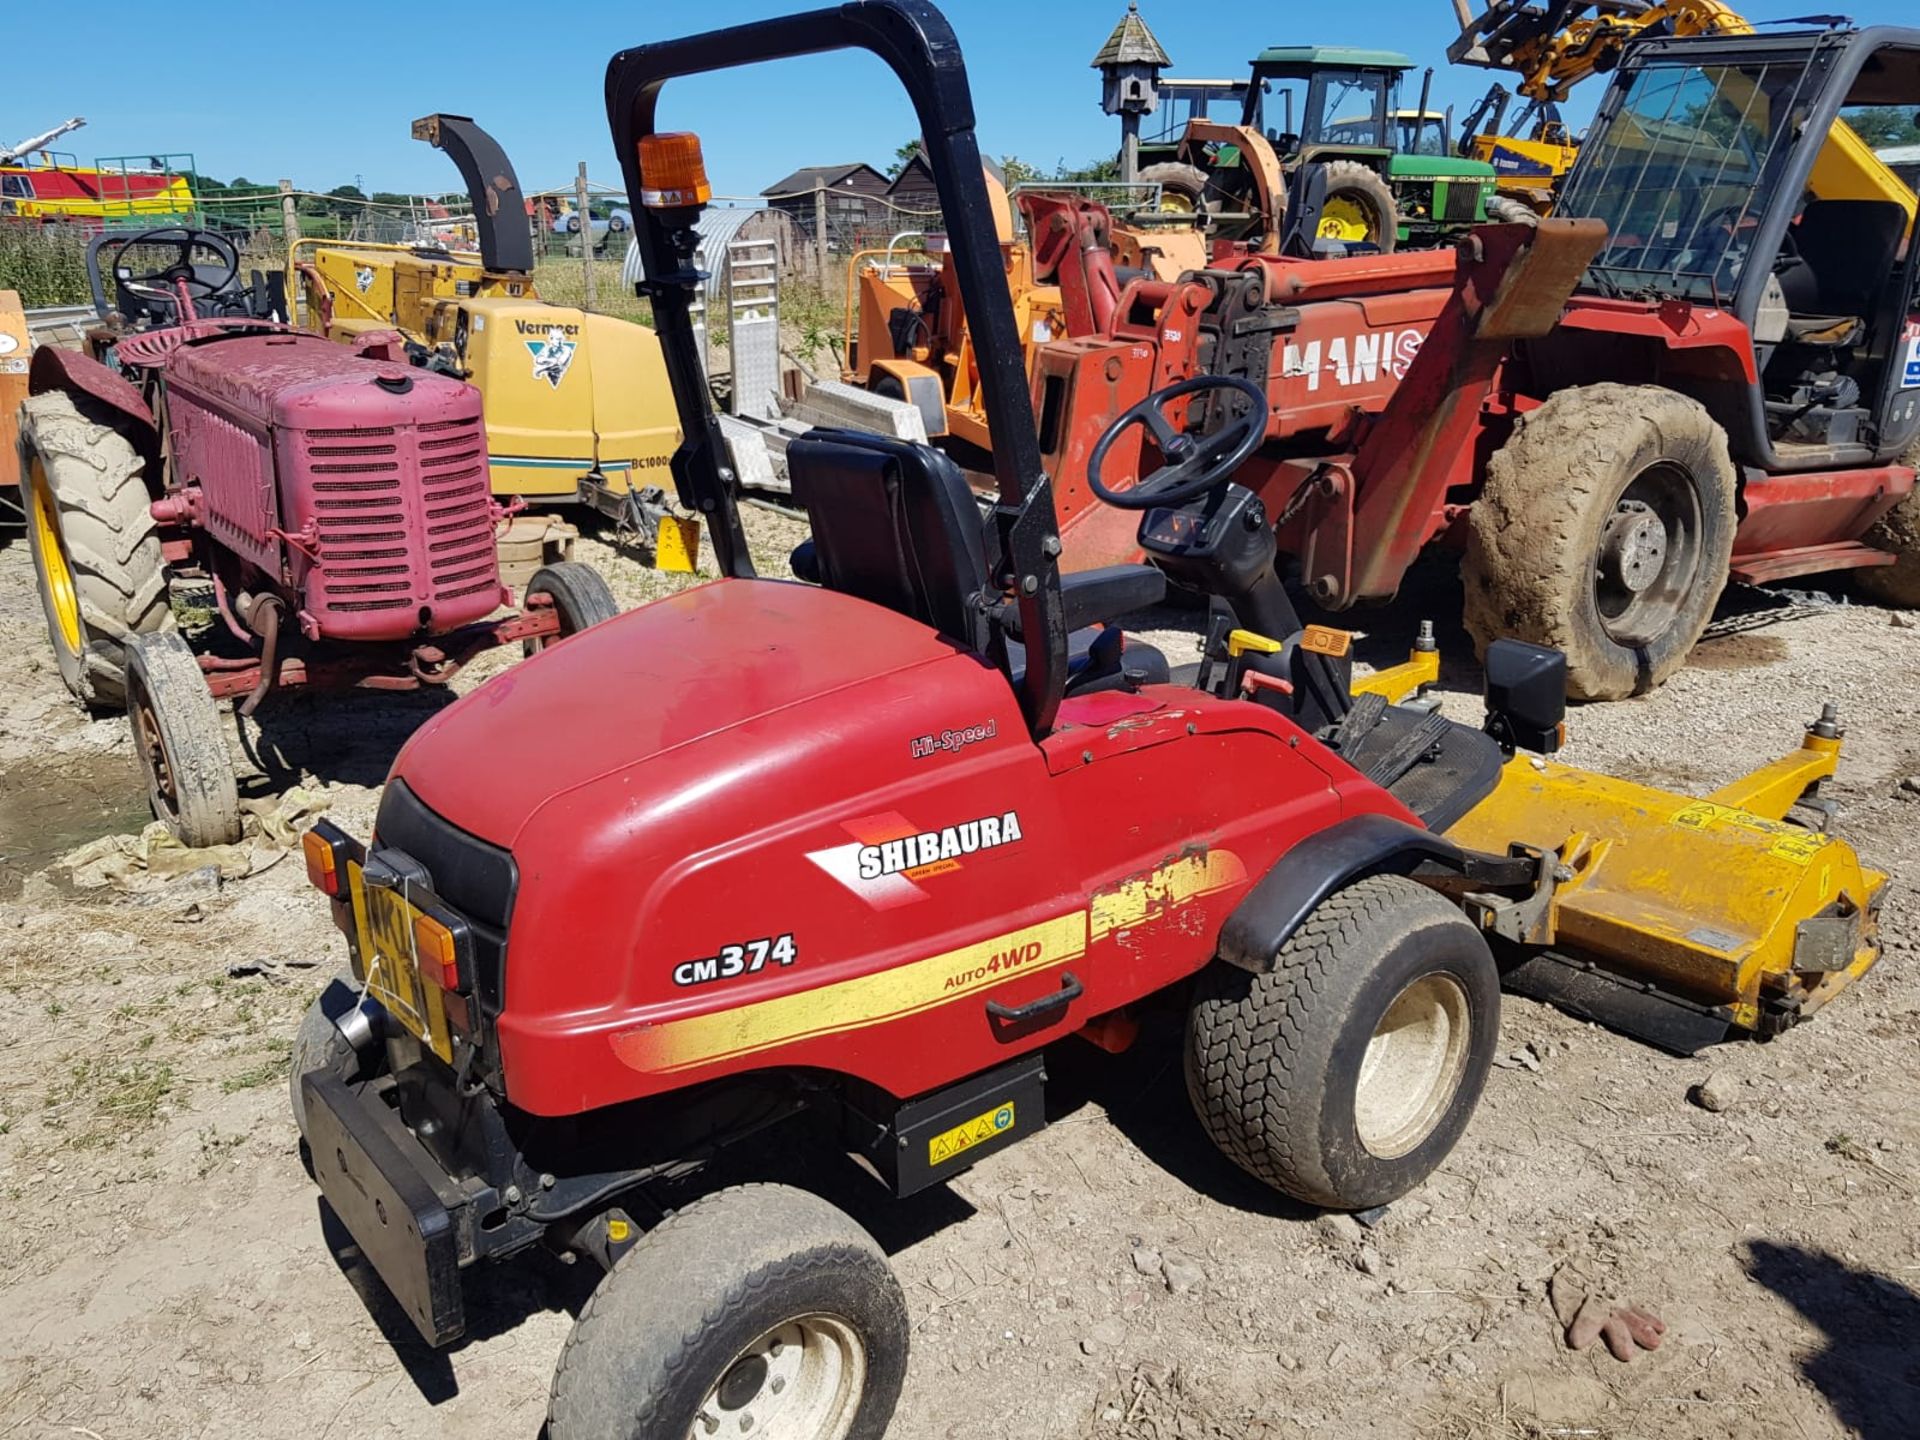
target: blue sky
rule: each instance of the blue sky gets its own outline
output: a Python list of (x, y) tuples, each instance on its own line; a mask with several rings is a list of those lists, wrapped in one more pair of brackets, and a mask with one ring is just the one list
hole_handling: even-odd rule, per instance
[[(369, 190), (441, 191), (459, 183), (447, 159), (409, 137), (409, 121), (434, 110), (471, 114), (500, 138), (529, 189), (569, 182), (580, 159), (597, 181), (618, 182), (601, 94), (606, 59), (622, 46), (804, 9), (782, 0), (458, 0), (438, 6), (340, 7), (270, 4), (224, 12), (211, 32), (184, 25), (179, 42), (111, 43), (105, 36), (155, 35), (152, 4), (94, 0), (81, 23), (64, 5), (9, 4), (7, 84), (0, 86), (0, 139), (16, 141), (80, 112), (91, 124), (60, 143), (84, 157), (157, 150), (194, 152), (204, 173), (324, 189), (356, 180)], [(803, 164), (864, 159), (881, 166), (916, 127), (893, 76), (871, 57), (842, 54), (671, 84), (662, 103), (665, 122), (701, 132), (717, 191), (751, 194)], [(1050, 168), (1060, 158), (1078, 164), (1117, 146), (1117, 122), (1101, 113), (1091, 57), (1125, 10), (1125, 0), (947, 0), (969, 65), (983, 149)], [(1141, 0), (1141, 10), (1182, 75), (1238, 75), (1259, 45), (1294, 43), (1386, 45), (1436, 67), (1435, 104), (1465, 110), (1493, 78), (1486, 72), (1444, 67), (1444, 47), (1454, 30), (1449, 0), (1383, 0), (1332, 7)], [(1903, 0), (1855, 0), (1860, 23), (1895, 22)], [(1594, 80), (1571, 112), (1584, 118), (1603, 83)], [(1788, 0), (1752, 16), (1803, 14)], [(387, 69), (355, 68), (358, 60), (386, 55)]]

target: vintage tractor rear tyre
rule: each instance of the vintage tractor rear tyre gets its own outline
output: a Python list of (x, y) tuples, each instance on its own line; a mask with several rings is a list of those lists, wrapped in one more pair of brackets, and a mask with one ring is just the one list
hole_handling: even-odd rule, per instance
[[(1337, 160), (1325, 164), (1325, 194), (1322, 206), (1318, 238), (1350, 241), (1363, 240), (1376, 246), (1380, 253), (1392, 253), (1398, 242), (1398, 212), (1390, 186), (1378, 173), (1358, 161)], [(1361, 233), (1352, 233), (1360, 226)]]
[(1280, 948), (1271, 970), (1257, 975), (1218, 960), (1200, 978), (1189, 1010), (1184, 1070), (1190, 1099), (1208, 1135), (1227, 1157), (1261, 1181), (1316, 1207), (1353, 1210), (1387, 1203), (1409, 1192), (1443, 1160), (1461, 1136), (1479, 1100), (1497, 1043), (1500, 1007), (1498, 974), (1486, 941), (1451, 902), (1403, 876), (1379, 875), (1355, 881), (1324, 900)]
[(1542, 217), (1538, 212), (1524, 202), (1509, 196), (1495, 195), (1487, 200), (1485, 208), (1488, 220), (1494, 223), (1515, 223), (1537, 228)]
[(125, 649), (130, 636), (157, 632), (172, 625), (160, 544), (151, 515), (142, 459), (124, 434), (83, 414), (68, 394), (50, 391), (24, 401), (21, 439), (23, 498), (36, 581), (59, 673), (71, 693), (88, 707), (117, 707), (126, 703)]
[(127, 648), (127, 702), (136, 758), (155, 814), (184, 846), (198, 848), (238, 841), (243, 833), (235, 770), (225, 741), (221, 715), (194, 655), (176, 629), (133, 637)]
[[(617, 615), (620, 607), (605, 579), (592, 566), (576, 561), (564, 561), (541, 568), (528, 583), (525, 593), (526, 601), (537, 595), (549, 596), (560, 620), (560, 631), (554, 640), (562, 639)], [(550, 643), (546, 638), (523, 641), (523, 654), (532, 655)]]
[(1562, 649), (1568, 659), (1568, 694), (1579, 700), (1611, 700), (1651, 691), (1680, 668), (1708, 623), (1726, 581), (1736, 522), (1736, 476), (1724, 432), (1698, 402), (1661, 387), (1599, 384), (1560, 391), (1518, 421), (1515, 431), (1488, 463), (1485, 487), (1470, 511), (1464, 566), (1465, 622), (1481, 655), (1493, 639), (1509, 637)]
[(784, 1186), (759, 1184), (719, 1191), (671, 1215), (619, 1258), (582, 1309), (559, 1361), (550, 1395), (549, 1432), (553, 1440), (649, 1440), (669, 1436), (768, 1436), (794, 1440), (882, 1440), (897, 1402), (908, 1359), (909, 1325), (901, 1289), (877, 1243), (851, 1218), (812, 1194)]
[[(1859, 569), (1856, 576), (1860, 589), (1871, 597), (1885, 604), (1909, 608), (1920, 607), (1920, 486), (1905, 497), (1863, 537), (1866, 544), (1891, 552), (1897, 557), (1893, 565)], [(1900, 465), (1920, 468), (1920, 445), (1916, 445), (1901, 458)]]
[(1158, 183), (1161, 187), (1161, 210), (1180, 213), (1200, 213), (1215, 208), (1208, 200), (1208, 178), (1206, 172), (1199, 167), (1181, 162), (1168, 161), (1146, 166), (1137, 173), (1140, 184)]

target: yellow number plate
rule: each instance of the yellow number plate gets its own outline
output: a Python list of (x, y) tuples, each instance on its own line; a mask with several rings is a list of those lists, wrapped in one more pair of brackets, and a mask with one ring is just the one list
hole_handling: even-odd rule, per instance
[(452, 1064), (452, 1048), (440, 989), (420, 982), (415, 959), (412, 925), (420, 911), (396, 891), (365, 885), (361, 865), (348, 862), (348, 876), (362, 970), (369, 992), (388, 1012), (444, 1062)]

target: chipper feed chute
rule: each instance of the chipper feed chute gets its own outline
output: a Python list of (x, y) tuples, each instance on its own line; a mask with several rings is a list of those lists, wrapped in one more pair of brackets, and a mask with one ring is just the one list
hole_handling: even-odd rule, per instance
[(1691, 1053), (1736, 1029), (1771, 1035), (1807, 1017), (1872, 966), (1878, 957), (1877, 912), (1888, 877), (1863, 865), (1849, 843), (1784, 818), (1837, 764), (1842, 735), (1830, 706), (1796, 750), (1703, 799), (1690, 797), (1522, 754), (1507, 765), (1497, 790), (1446, 832), (1464, 846), (1500, 852), (1517, 843), (1557, 856), (1554, 886), (1529, 940), (1546, 944), (1504, 975), (1507, 986), (1681, 1053)]

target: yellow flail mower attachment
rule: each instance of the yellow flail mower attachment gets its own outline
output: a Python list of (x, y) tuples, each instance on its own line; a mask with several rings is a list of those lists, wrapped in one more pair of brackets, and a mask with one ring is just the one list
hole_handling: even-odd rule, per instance
[[(1877, 914), (1888, 876), (1863, 865), (1850, 844), (1823, 831), (1832, 811), (1815, 792), (1836, 771), (1844, 733), (1830, 704), (1793, 750), (1703, 798), (1683, 795), (1523, 753), (1513, 755), (1493, 792), (1445, 832), (1467, 851), (1525, 861), (1535, 868), (1531, 886), (1475, 893), (1473, 876), (1434, 878), (1430, 882), (1455, 892), (1498, 946), (1507, 987), (1686, 1055), (1739, 1031), (1771, 1036), (1810, 1016), (1870, 968), (1879, 957)], [(1438, 652), (1423, 647), (1401, 665), (1354, 682), (1395, 701), (1437, 678)]]

